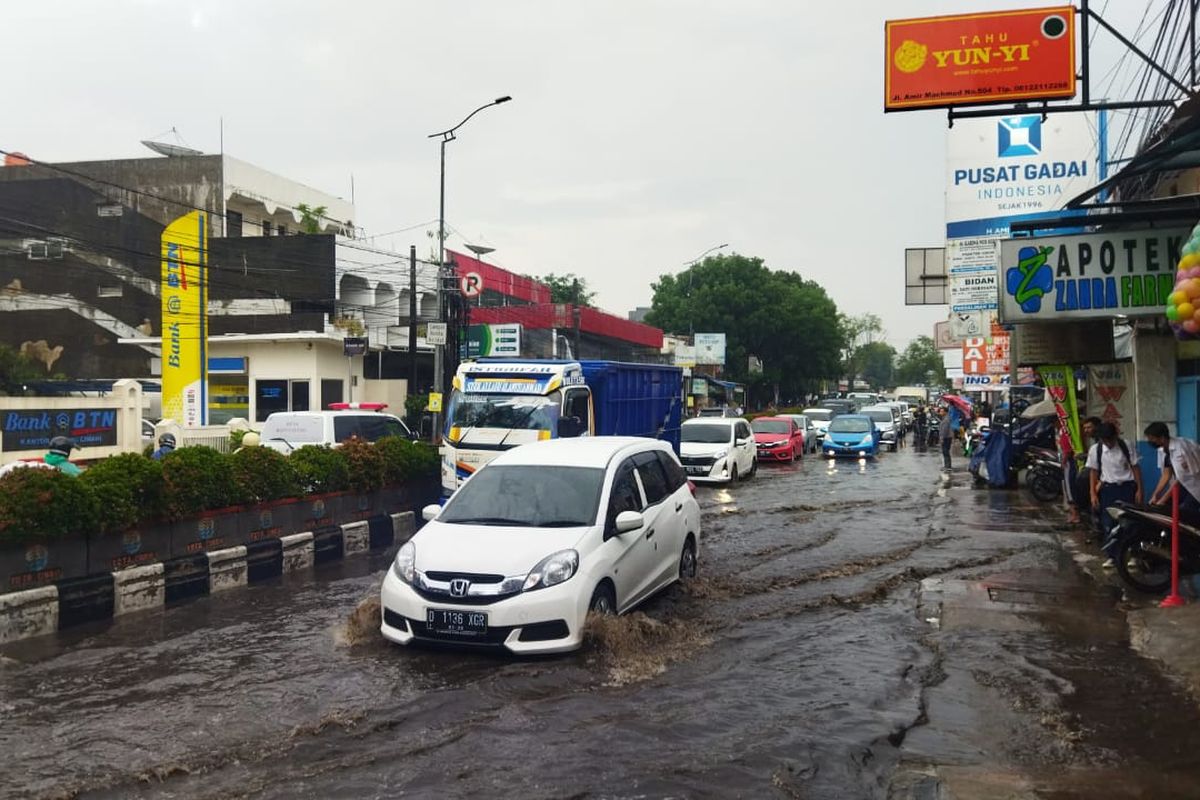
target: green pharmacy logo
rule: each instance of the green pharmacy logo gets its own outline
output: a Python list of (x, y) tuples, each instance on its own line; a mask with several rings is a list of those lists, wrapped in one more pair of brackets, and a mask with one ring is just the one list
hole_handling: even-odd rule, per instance
[(1018, 255), (1018, 266), (1007, 269), (1006, 276), (1006, 290), (1017, 302), (1025, 313), (1036, 313), (1040, 311), (1043, 297), (1052, 290), (1054, 281), (1054, 272), (1047, 262), (1053, 247), (1022, 247)]

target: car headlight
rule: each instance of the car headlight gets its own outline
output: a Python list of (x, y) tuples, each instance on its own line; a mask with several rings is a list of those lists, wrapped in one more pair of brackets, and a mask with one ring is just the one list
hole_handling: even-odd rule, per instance
[(522, 591), (527, 591), (554, 586), (567, 580), (573, 576), (578, 568), (579, 558), (578, 552), (572, 548), (552, 554), (541, 561), (530, 571), (525, 579)]
[(726, 450), (723, 450), (712, 453), (710, 457), (715, 460), (719, 460), (727, 457), (728, 453)]
[(415, 573), (415, 546), (412, 541), (408, 541), (398, 551), (392, 566), (393, 573), (401, 580), (411, 585), (413, 581)]
[(869, 444), (873, 442), (873, 438), (870, 434), (866, 434), (863, 438), (859, 444)]

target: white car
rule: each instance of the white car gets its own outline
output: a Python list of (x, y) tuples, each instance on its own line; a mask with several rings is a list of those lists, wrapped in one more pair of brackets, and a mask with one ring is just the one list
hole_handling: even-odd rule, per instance
[(264, 422), (260, 435), (261, 444), (285, 454), (306, 445), (319, 445), (336, 446), (353, 437), (369, 443), (389, 435), (412, 440), (414, 436), (401, 419), (382, 411), (383, 404), (363, 404), (357, 408), (343, 408), (325, 411), (287, 412), (273, 412)]
[(601, 436), (538, 441), (504, 452), (466, 481), (442, 508), (431, 504), (422, 513), (429, 522), (401, 547), (381, 586), (382, 636), (401, 645), (421, 641), (502, 647), (519, 654), (566, 652), (581, 646), (587, 612), (624, 613), (674, 582), (696, 576), (700, 538), (700, 509), (682, 469), (667, 443), (646, 438)]
[(899, 439), (901, 435), (901, 418), (899, 408), (890, 404), (882, 405), (864, 407), (858, 413), (872, 418), (881, 433), (881, 445), (895, 452), (898, 448)]
[(755, 440), (748, 421), (741, 419), (715, 418), (693, 418), (683, 422), (681, 428), (680, 458), (689, 479), (699, 482), (731, 482), (754, 475), (757, 468), (757, 453)]
[(835, 415), (830, 409), (817, 407), (803, 409), (802, 413), (807, 417), (816, 430), (816, 440), (818, 448), (823, 441), (827, 433), (830, 422)]

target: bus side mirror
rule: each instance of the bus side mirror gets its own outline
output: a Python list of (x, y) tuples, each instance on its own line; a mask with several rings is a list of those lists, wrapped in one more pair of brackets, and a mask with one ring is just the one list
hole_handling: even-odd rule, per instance
[(584, 431), (582, 420), (577, 417), (563, 417), (558, 420), (557, 427), (557, 434), (558, 438), (572, 438), (580, 436)]

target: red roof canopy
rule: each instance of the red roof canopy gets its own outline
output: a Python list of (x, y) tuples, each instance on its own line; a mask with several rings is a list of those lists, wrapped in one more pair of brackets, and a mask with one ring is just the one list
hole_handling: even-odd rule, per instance
[[(474, 307), (470, 309), (470, 323), (490, 324), (519, 323), (530, 329), (544, 329), (557, 328), (573, 330), (575, 305), (567, 304), (541, 304), (528, 306)], [(624, 319), (590, 307), (580, 307), (580, 331), (586, 333), (618, 340), (644, 347), (661, 348), (663, 340), (663, 332), (659, 329), (645, 324)]]

